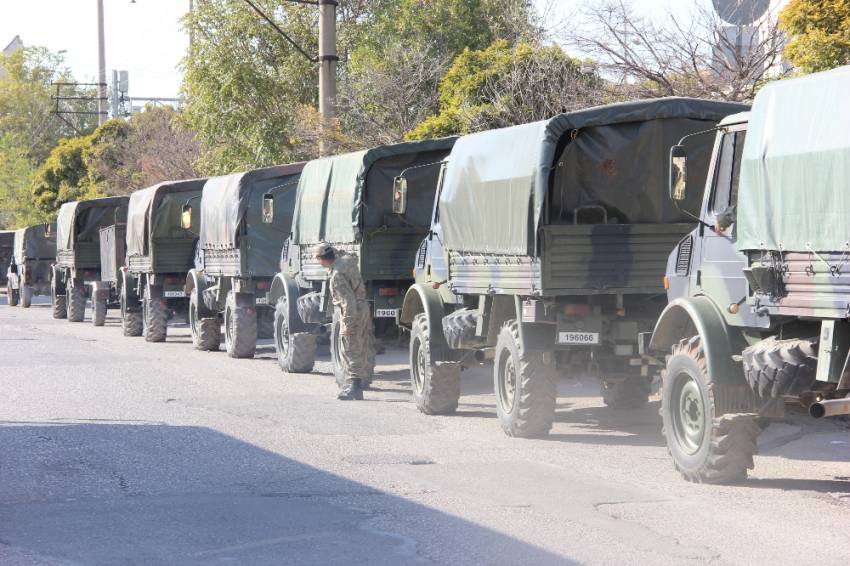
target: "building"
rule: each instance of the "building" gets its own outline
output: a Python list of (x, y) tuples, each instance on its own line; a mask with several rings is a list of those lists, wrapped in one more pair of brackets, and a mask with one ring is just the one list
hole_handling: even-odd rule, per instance
[[(19, 35), (16, 35), (8, 45), (4, 48), (2, 52), (4, 56), (8, 56), (12, 54), (23, 47), (24, 45)], [(5, 76), (5, 70), (0, 66), (0, 77)]]

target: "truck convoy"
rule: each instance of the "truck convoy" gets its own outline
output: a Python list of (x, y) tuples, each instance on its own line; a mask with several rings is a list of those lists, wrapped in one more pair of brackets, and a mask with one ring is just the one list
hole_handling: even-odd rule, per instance
[(49, 295), (51, 268), (56, 258), (56, 224), (39, 224), (16, 230), (14, 237), (14, 252), (7, 274), (7, 297), (9, 306), (15, 306), (19, 303), (24, 308), (30, 308), (33, 296), (40, 295)]
[[(677, 244), (667, 263), (669, 305), (660, 316), (647, 348), (663, 366), (662, 413), (665, 439), (676, 468), (691, 482), (724, 482), (742, 479), (752, 467), (761, 417), (780, 415), (788, 398), (800, 400), (813, 417), (850, 414), (850, 271), (847, 264), (850, 259), (850, 114), (846, 99), (850, 88), (850, 66), (833, 71), (769, 84), (758, 93), (751, 112), (727, 117), (717, 129), (713, 158), (703, 194), (693, 189), (704, 179), (693, 172), (691, 150), (680, 145), (671, 150), (671, 195), (682, 209), (699, 212), (700, 225)], [(701, 207), (692, 210), (693, 194), (701, 197)]]
[[(320, 242), (326, 242), (339, 249), (357, 256), (378, 336), (395, 327), (403, 295), (412, 281), (410, 263), (421, 240), (427, 233), (441, 162), (448, 154), (457, 138), (441, 139), (381, 146), (368, 150), (314, 160), (307, 164), (299, 182), (291, 237), (284, 247), (280, 264), (281, 272), (275, 278), (268, 300), (275, 305), (275, 344), (280, 365), (284, 371), (309, 372), (313, 369), (317, 337), (330, 325), (330, 341), (334, 372), (338, 382), (344, 381), (345, 371), (339, 352), (339, 323), (334, 318), (333, 307), (330, 303), (326, 271), (313, 256), (313, 247)], [(394, 191), (394, 179), (406, 171), (407, 185), (402, 191)], [(374, 344), (371, 363), (374, 367)]]
[(101, 285), (101, 268), (100, 229), (125, 222), (129, 197), (121, 196), (65, 203), (60, 208), (57, 221), (57, 258), (52, 270), (51, 294), (54, 318), (66, 318), (72, 322), (81, 322), (84, 318), (87, 299), (91, 297), (94, 307), (99, 302), (104, 308), (112, 292), (111, 285)]
[[(612, 408), (637, 407), (647, 402), (653, 380), (660, 377), (663, 432), (674, 466), (687, 481), (728, 482), (746, 478), (766, 418), (782, 415), (788, 400), (799, 402), (816, 418), (850, 414), (850, 105), (850, 66), (829, 72), (768, 84), (761, 89), (750, 112), (745, 105), (681, 98), (656, 99), (589, 108), (540, 122), (452, 138), (400, 144), (209, 179), (162, 183), (127, 196), (68, 203), (61, 206), (55, 232), (56, 260), (49, 277), (54, 317), (82, 321), (87, 297), (92, 296), (95, 323), (102, 322), (108, 303), (120, 295), (124, 333), (164, 341), (168, 314), (186, 302), (195, 349), (218, 350), (223, 332), (230, 357), (253, 357), (258, 336), (274, 337), (279, 365), (287, 373), (313, 370), (317, 337), (329, 334), (336, 378), (346, 376), (337, 347), (338, 330), (324, 272), (312, 252), (320, 241), (357, 256), (378, 331), (408, 328), (411, 385), (417, 409), (426, 414), (452, 414), (458, 406), (463, 368), (492, 362), (496, 412), (506, 434), (519, 437), (547, 435), (553, 423), (559, 374), (596, 376), (601, 380), (602, 398)], [(48, 226), (19, 230), (21, 246), (10, 274), (9, 301), (28, 298), (45, 285), (44, 265), (53, 250)], [(129, 205), (126, 263), (121, 234)]]
[(144, 336), (148, 342), (162, 342), (166, 340), (168, 321), (173, 312), (188, 314), (188, 299), (184, 290), (186, 273), (194, 268), (200, 226), (201, 194), (206, 179), (164, 182), (132, 193), (129, 203), (126, 236), (126, 267), (121, 271), (120, 302), (123, 332), (125, 336)]
[(304, 163), (296, 163), (212, 178), (205, 182), (200, 203), (199, 264), (186, 275), (185, 293), (190, 296), (189, 315), (194, 347), (200, 350), (218, 350), (221, 339), (221, 318), (224, 323), (224, 337), (228, 356), (236, 358), (249, 358), (254, 356), (258, 334), (266, 338), (272, 338), (273, 313), (268, 305), (268, 293), (275, 275), (284, 241), (290, 234), (296, 190)]
[[(673, 98), (598, 107), (562, 115), (546, 121), (465, 136), (458, 140), (442, 171), (430, 232), (421, 245), (415, 263), (416, 282), (406, 295), (400, 321), (411, 327), (410, 370), (413, 395), (419, 410), (427, 414), (452, 414), (459, 403), (461, 368), (493, 359), (497, 414), (507, 435), (523, 437), (543, 435), (551, 429), (556, 401), (556, 377), (559, 372), (593, 373), (602, 379), (603, 399), (616, 408), (645, 404), (650, 392), (650, 377), (637, 348), (638, 333), (649, 330), (666, 304), (660, 274), (670, 249), (693, 227), (693, 220), (673, 206), (666, 198), (668, 148), (683, 136), (714, 127), (723, 117), (746, 108), (740, 105), (691, 99)], [(706, 173), (710, 144), (699, 137), (689, 139), (694, 158), (691, 167), (697, 176)]]

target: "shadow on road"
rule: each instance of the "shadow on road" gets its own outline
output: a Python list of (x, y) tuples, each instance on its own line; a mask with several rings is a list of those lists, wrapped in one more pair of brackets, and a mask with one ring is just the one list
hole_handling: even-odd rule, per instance
[(743, 487), (762, 489), (776, 489), (788, 491), (812, 491), (820, 493), (850, 493), (850, 478), (846, 479), (824, 480), (792, 479), (786, 479), (776, 478), (768, 479), (750, 478), (745, 482), (739, 485)]
[(223, 562), (239, 564), (408, 564), (416, 563), (564, 564), (570, 561), (506, 535), (240, 441), (207, 428), (171, 426), (159, 424), (98, 423), (65, 424), (0, 422), (0, 444), (3, 448), (0, 483), (0, 559), (23, 555), (45, 560), (90, 564), (204, 564)]

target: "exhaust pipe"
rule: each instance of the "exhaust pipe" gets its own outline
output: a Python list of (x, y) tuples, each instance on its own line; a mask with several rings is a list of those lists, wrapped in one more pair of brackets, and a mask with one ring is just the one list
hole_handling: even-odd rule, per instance
[(846, 415), (850, 414), (850, 394), (847, 397), (839, 399), (825, 400), (813, 403), (809, 408), (810, 417), (817, 418)]

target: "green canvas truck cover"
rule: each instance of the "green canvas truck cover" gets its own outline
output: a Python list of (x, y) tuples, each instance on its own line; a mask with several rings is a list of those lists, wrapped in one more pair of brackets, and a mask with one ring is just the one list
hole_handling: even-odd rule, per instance
[[(326, 241), (338, 244), (355, 243), (360, 236), (359, 229), (364, 220), (369, 220), (370, 209), (367, 192), (375, 195), (375, 210), (379, 202), (391, 205), (393, 179), (406, 168), (443, 161), (457, 138), (443, 138), (381, 146), (367, 150), (313, 160), (307, 163), (299, 183), (293, 230), (295, 244), (306, 245)], [(412, 199), (426, 192), (416, 190), (417, 183), (434, 183), (439, 167), (429, 167), (426, 173), (408, 177), (408, 193)], [(419, 224), (428, 225), (433, 203), (408, 201), (408, 214), (420, 215)]]
[[(246, 233), (248, 240), (248, 261), (254, 274), (272, 275), (278, 271), (280, 254), (284, 240), (290, 235), (295, 196), (299, 178), (304, 167), (304, 162), (258, 169), (246, 172), (211, 178), (204, 185), (201, 202), (200, 246), (206, 250), (239, 248), (239, 234)], [(267, 193), (274, 195), (274, 223), (268, 224), (262, 222), (262, 198)]]
[(75, 226), (78, 239), (84, 240), (99, 241), (99, 228), (114, 224), (116, 220), (116, 209), (125, 208), (124, 213), (130, 197), (124, 196), (120, 196), (80, 201), (76, 201), (63, 204), (60, 208), (57, 220), (57, 250), (73, 250)]
[[(447, 249), (464, 252), (516, 255), (531, 255), (535, 253), (537, 230), (543, 225), (547, 193), (551, 183), (558, 183), (559, 197), (565, 206), (577, 207), (602, 200), (615, 203), (622, 223), (683, 222), (691, 221), (670, 203), (667, 195), (669, 150), (684, 135), (711, 128), (724, 117), (748, 109), (740, 104), (674, 97), (601, 106), (561, 115), (545, 121), (468, 135), (459, 139), (449, 157), (443, 186), (439, 198), (440, 220)], [(705, 175), (711, 151), (711, 135), (689, 141), (695, 146), (689, 166), (692, 176)]]
[[(183, 206), (188, 203), (193, 207), (193, 217), (201, 207), (200, 195), (207, 179), (191, 179), (193, 180), (168, 181), (131, 193), (128, 210), (126, 237), (127, 257), (149, 255), (149, 242), (155, 238), (176, 238), (187, 237), (187, 231), (181, 228), (181, 216)], [(189, 232), (196, 238), (199, 228), (197, 221)]]
[(846, 251), (850, 235), (850, 66), (826, 72), (771, 83), (760, 90), (753, 104), (742, 159), (737, 212), (737, 245), (740, 250), (827, 251)]
[(15, 263), (22, 264), (28, 259), (37, 259), (44, 260), (55, 259), (56, 253), (56, 228), (55, 224), (39, 224), (19, 229), (15, 233), (14, 245)]

